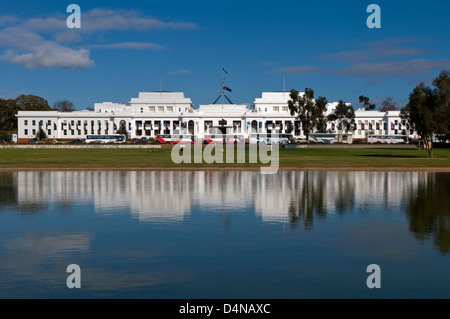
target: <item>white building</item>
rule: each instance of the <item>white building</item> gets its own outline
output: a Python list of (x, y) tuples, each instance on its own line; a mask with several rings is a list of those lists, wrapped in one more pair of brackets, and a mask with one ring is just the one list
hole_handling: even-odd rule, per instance
[[(48, 111), (19, 111), (17, 115), (18, 119), (18, 135), (19, 141), (24, 141), (34, 138), (41, 127), (50, 139), (67, 139), (84, 138), (89, 134), (113, 134), (121, 127), (126, 129), (129, 133), (129, 138), (154, 137), (159, 134), (178, 134), (183, 133), (194, 134), (201, 138), (206, 134), (219, 130), (223, 133), (228, 134), (238, 133), (248, 137), (250, 132), (267, 133), (291, 133), (295, 137), (300, 138), (304, 136), (300, 121), (290, 114), (288, 106), (289, 92), (263, 92), (260, 98), (255, 99), (252, 106), (229, 104), (218, 104), (200, 105), (198, 109), (194, 109), (191, 99), (184, 96), (184, 92), (140, 92), (138, 98), (132, 98), (128, 105), (109, 102), (96, 103), (94, 111), (78, 111), (70, 112)], [(368, 134), (391, 135), (409, 135), (412, 139), (417, 137), (401, 120), (399, 111), (391, 111), (385, 112), (357, 110), (355, 114), (355, 129), (353, 133), (353, 138), (366, 138)], [(327, 133), (341, 133), (339, 123), (327, 123)], [(337, 103), (328, 103), (327, 114), (333, 111)]]

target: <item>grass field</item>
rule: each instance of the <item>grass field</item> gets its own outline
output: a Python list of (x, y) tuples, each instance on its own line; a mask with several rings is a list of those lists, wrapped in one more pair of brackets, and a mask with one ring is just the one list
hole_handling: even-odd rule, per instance
[[(220, 167), (233, 168), (257, 168), (261, 164), (250, 164), (248, 160), (248, 152), (246, 152), (247, 159), (245, 164), (231, 163), (222, 164), (218, 163), (208, 164), (190, 164), (184, 163), (176, 164), (171, 160), (171, 148), (151, 149), (122, 149), (0, 149), (0, 169), (23, 168), (29, 169), (38, 168), (82, 168), (86, 169), (117, 168), (139, 168), (152, 169), (183, 168), (199, 168), (212, 169)], [(348, 149), (330, 149), (324, 148), (312, 149), (288, 149), (280, 148), (279, 157), (279, 167), (284, 168), (300, 169), (312, 167), (339, 168), (355, 169), (360, 168), (450, 168), (450, 149), (434, 149), (434, 158), (429, 158), (427, 150), (409, 149), (366, 149), (362, 148)]]

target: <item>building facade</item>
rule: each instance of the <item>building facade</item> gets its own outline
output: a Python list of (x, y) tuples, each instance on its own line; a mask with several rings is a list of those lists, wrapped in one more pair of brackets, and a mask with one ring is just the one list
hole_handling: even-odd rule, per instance
[[(18, 121), (18, 142), (33, 139), (42, 128), (50, 139), (84, 139), (88, 134), (109, 135), (114, 134), (121, 128), (127, 131), (130, 138), (155, 137), (160, 134), (193, 134), (200, 138), (207, 134), (211, 134), (220, 132), (226, 134), (241, 134), (248, 138), (250, 132), (265, 133), (291, 134), (298, 139), (305, 137), (300, 121), (289, 113), (288, 102), (290, 98), (289, 92), (263, 92), (260, 98), (256, 98), (251, 106), (231, 104), (217, 104), (201, 105), (195, 110), (190, 98), (185, 97), (183, 92), (141, 92), (137, 98), (132, 98), (128, 105), (109, 102), (96, 103), (93, 111), (86, 110), (70, 112), (48, 111), (19, 111), (17, 115)], [(406, 135), (411, 138), (417, 138), (417, 134), (411, 130), (401, 119), (399, 111), (380, 112), (376, 111), (365, 111), (360, 109), (355, 111), (355, 125), (352, 134), (353, 139), (365, 139), (370, 134), (387, 135)], [(341, 131), (339, 123), (329, 122), (325, 125), (327, 133), (348, 133)], [(331, 113), (337, 105), (337, 102), (327, 104), (326, 114)]]

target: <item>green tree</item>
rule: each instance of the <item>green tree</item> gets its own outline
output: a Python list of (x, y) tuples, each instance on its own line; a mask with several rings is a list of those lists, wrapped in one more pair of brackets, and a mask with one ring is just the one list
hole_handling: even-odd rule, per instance
[(433, 84), (435, 87), (433, 91), (434, 97), (435, 95), (436, 110), (437, 116), (441, 118), (437, 123), (437, 129), (436, 134), (440, 137), (448, 137), (450, 133), (450, 71), (442, 71), (437, 78), (434, 79)]
[(43, 140), (47, 139), (47, 135), (43, 129), (41, 127), (38, 131), (36, 136), (38, 140)]
[(369, 97), (366, 97), (362, 95), (359, 98), (359, 103), (362, 103), (365, 108), (366, 112), (367, 111), (375, 109), (376, 105), (375, 104), (371, 104), (370, 101)]
[(51, 109), (46, 100), (38, 96), (22, 94), (15, 99), (0, 99), (0, 131), (10, 131), (17, 130), (17, 118), (16, 116), (18, 111), (50, 111)]
[(17, 112), (15, 104), (15, 100), (11, 99), (1, 99), (0, 97), (0, 131), (7, 131), (16, 130), (17, 128), (17, 120), (16, 116)]
[(442, 71), (438, 77), (433, 80), (434, 89), (421, 83), (415, 87), (409, 98), (409, 102), (405, 107), (401, 109), (401, 118), (408, 122), (410, 126), (414, 128), (423, 141), (427, 148), (430, 157), (433, 157), (433, 137), (444, 136), (448, 134), (450, 129), (450, 80), (448, 71)]
[(338, 104), (331, 114), (328, 115), (328, 121), (336, 121), (339, 128), (346, 133), (354, 131), (354, 125), (355, 113), (353, 108), (351, 104), (347, 103), (346, 104), (343, 100), (339, 100)]
[(290, 100), (288, 101), (288, 105), (291, 115), (297, 117), (301, 124), (307, 140), (311, 131), (315, 128), (320, 131), (323, 131), (326, 119), (324, 114), (328, 103), (326, 97), (319, 97), (316, 101), (314, 98), (314, 91), (309, 88), (305, 88), (304, 94), (302, 94), (297, 91), (293, 89), (290, 92)]
[(48, 101), (41, 97), (33, 95), (28, 95), (22, 94), (15, 99), (16, 109), (19, 111), (50, 111), (52, 110), (48, 103)]

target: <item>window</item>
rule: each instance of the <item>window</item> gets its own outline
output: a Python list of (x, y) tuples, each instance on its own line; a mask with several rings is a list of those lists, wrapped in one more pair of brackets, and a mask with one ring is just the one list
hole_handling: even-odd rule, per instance
[(74, 120), (71, 120), (71, 124), (73, 127), (74, 123)]
[(279, 112), (279, 107), (278, 106), (274, 106), (273, 109), (274, 112)]
[(51, 125), (51, 120), (49, 120), (47, 121), (48, 125)]
[(24, 125), (27, 126), (28, 124), (28, 120), (24, 120)]
[(288, 107), (287, 106), (283, 106), (282, 109), (283, 112), (287, 112), (288, 111)]
[(64, 136), (68, 135), (67, 134), (67, 130), (64, 130), (63, 133)]
[(81, 131), (79, 129), (77, 132), (78, 135), (81, 135)]
[(168, 112), (173, 112), (173, 107), (172, 106), (168, 106), (167, 109)]
[(179, 108), (179, 112), (181, 112), (181, 108)]
[(150, 112), (155, 112), (155, 107), (154, 106), (150, 106), (149, 108)]
[(48, 135), (51, 135), (51, 130), (48, 130)]
[(32, 120), (32, 124), (33, 126), (36, 125), (36, 121), (34, 120)]
[(158, 112), (164, 112), (164, 106), (158, 106)]
[(267, 112), (267, 108), (265, 108), (265, 112)]
[(140, 108), (140, 112), (143, 113), (143, 108)]
[(24, 135), (28, 135), (28, 129), (25, 129), (24, 131)]
[(395, 120), (395, 125), (398, 125), (398, 120)]
[(71, 135), (74, 135), (74, 130), (71, 130)]

